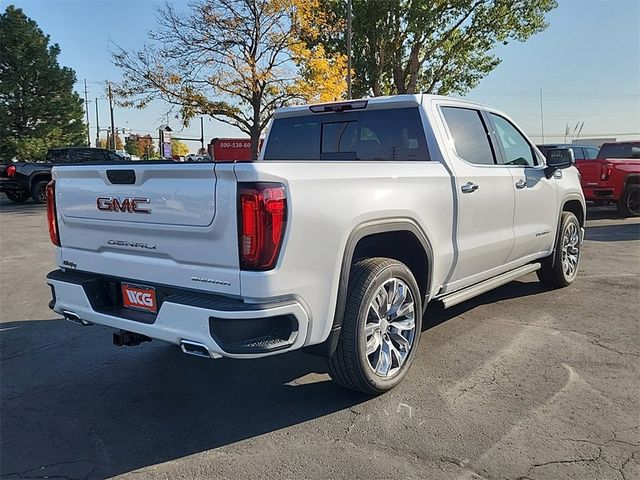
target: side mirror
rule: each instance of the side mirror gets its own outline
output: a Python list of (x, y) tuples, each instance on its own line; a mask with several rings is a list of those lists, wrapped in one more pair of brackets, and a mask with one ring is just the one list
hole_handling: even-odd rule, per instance
[(573, 151), (569, 148), (555, 148), (547, 150), (546, 161), (547, 166), (544, 170), (546, 178), (551, 178), (556, 170), (568, 168), (574, 165), (575, 161)]

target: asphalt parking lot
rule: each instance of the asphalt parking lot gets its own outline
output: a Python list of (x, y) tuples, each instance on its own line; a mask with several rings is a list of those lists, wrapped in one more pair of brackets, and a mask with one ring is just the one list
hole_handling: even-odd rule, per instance
[(178, 348), (156, 341), (136, 347), (113, 347), (110, 329), (97, 326), (83, 328), (60, 319), (46, 307), (51, 295), (43, 277), (55, 267), (42, 205), (14, 205), (0, 198), (0, 375), (1, 387), (0, 476), (4, 478), (49, 478), (88, 479), (121, 476), (125, 478), (287, 478), (554, 479), (639, 479), (640, 471), (640, 219), (620, 219), (611, 207), (590, 210), (579, 278), (567, 290), (547, 291), (531, 275), (449, 310), (429, 307), (416, 361), (403, 384), (379, 398), (369, 398), (340, 389), (327, 378), (323, 360), (297, 352), (257, 361), (206, 360), (183, 355)]

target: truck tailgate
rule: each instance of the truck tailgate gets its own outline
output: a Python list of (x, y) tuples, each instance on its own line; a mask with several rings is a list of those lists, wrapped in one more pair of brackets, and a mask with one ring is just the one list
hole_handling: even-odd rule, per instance
[(57, 213), (61, 240), (59, 264), (74, 269), (153, 283), (163, 280), (174, 286), (230, 294), (239, 294), (239, 269), (235, 204), (236, 184), (233, 166), (209, 163), (175, 164), (157, 164), (133, 163), (126, 165), (86, 165), (54, 168)]

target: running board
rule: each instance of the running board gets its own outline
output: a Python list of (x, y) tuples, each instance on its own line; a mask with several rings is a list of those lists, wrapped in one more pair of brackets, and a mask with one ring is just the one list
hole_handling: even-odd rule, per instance
[(444, 296), (438, 299), (442, 303), (444, 308), (448, 308), (499, 287), (527, 274), (535, 272), (541, 268), (540, 262), (523, 266), (511, 271), (506, 272), (502, 274), (466, 288)]

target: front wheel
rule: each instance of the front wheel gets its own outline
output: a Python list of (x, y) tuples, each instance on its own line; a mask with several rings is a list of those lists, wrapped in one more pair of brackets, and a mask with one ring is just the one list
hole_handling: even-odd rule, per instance
[(4, 193), (10, 201), (14, 203), (23, 203), (27, 201), (30, 197), (30, 196), (29, 192), (25, 191), (8, 191)]
[(539, 280), (546, 285), (555, 288), (559, 288), (566, 287), (574, 281), (577, 275), (581, 249), (581, 228), (577, 218), (572, 212), (565, 212), (562, 212), (560, 228), (554, 253), (543, 260), (541, 269), (537, 273)]
[(625, 217), (640, 216), (640, 185), (633, 184), (627, 186), (617, 205), (618, 211), (621, 215)]
[(377, 257), (359, 260), (352, 266), (340, 338), (335, 353), (329, 358), (329, 373), (334, 381), (346, 388), (368, 394), (375, 395), (389, 390), (398, 384), (406, 374), (412, 362), (418, 343), (421, 331), (422, 307), (419, 288), (411, 271), (402, 263), (392, 259)]

